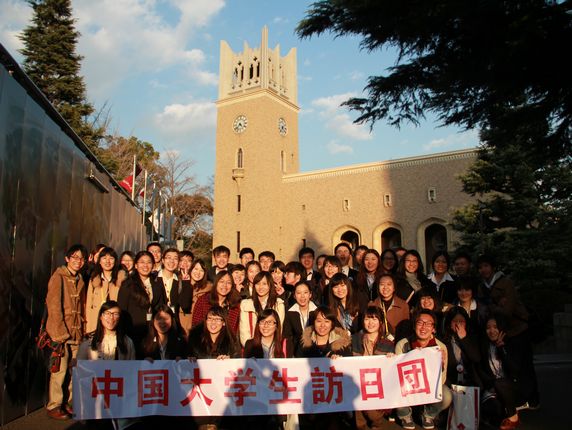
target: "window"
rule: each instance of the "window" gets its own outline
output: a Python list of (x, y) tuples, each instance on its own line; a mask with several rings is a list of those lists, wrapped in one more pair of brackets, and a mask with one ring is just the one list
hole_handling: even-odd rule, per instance
[(241, 195), (237, 195), (237, 212), (241, 212)]
[(240, 231), (237, 231), (236, 241), (237, 245), (236, 249), (237, 251), (235, 252), (240, 252), (241, 247), (240, 240)]
[(242, 148), (239, 148), (237, 152), (237, 168), (243, 168), (243, 152)]
[(383, 204), (385, 207), (389, 207), (393, 205), (392, 204), (391, 196), (389, 193), (385, 193), (383, 197)]
[(436, 202), (437, 198), (436, 193), (436, 188), (434, 187), (430, 187), (428, 190), (427, 197), (428, 195), (428, 200), (431, 204), (432, 203)]
[(389, 249), (393, 249), (401, 246), (401, 233), (397, 228), (390, 227), (383, 231), (382, 236), (382, 250)]
[(344, 212), (348, 212), (350, 209), (351, 208), (350, 201), (349, 199), (343, 199), (343, 210)]

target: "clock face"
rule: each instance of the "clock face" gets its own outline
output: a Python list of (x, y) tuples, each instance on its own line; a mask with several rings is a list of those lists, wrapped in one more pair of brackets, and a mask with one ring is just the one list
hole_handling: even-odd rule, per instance
[(237, 116), (233, 123), (233, 130), (237, 133), (241, 133), (245, 131), (247, 126), (247, 120), (246, 116), (242, 115), (238, 115), (240, 116)]
[(278, 122), (278, 126), (279, 132), (282, 136), (285, 136), (287, 133), (287, 128), (286, 121), (282, 118), (280, 118)]

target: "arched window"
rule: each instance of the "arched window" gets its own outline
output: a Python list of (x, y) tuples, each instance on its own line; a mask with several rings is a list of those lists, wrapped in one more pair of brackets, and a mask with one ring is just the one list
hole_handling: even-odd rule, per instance
[(432, 224), (427, 226), (425, 230), (425, 254), (426, 260), (425, 264), (428, 272), (430, 272), (431, 262), (433, 256), (436, 252), (441, 251), (447, 251), (447, 230), (443, 225), (439, 224)]
[(360, 245), (359, 239), (359, 235), (354, 231), (348, 230), (341, 235), (341, 241), (348, 242), (351, 246), (353, 251), (354, 250)]
[(386, 249), (393, 249), (398, 247), (402, 245), (401, 233), (398, 229), (391, 227), (384, 230), (381, 236), (382, 242), (382, 251)]
[(242, 148), (239, 148), (237, 152), (237, 164), (236, 162), (237, 168), (243, 168), (243, 152)]

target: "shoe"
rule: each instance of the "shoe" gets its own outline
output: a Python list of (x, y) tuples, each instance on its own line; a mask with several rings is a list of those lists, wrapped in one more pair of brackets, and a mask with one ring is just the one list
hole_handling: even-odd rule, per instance
[(424, 415), (422, 417), (422, 427), (427, 430), (435, 429), (434, 418)]
[(402, 428), (406, 430), (414, 430), (416, 427), (411, 415), (401, 418), (400, 419)]
[(529, 403), (527, 402), (525, 402), (525, 403), (515, 408), (517, 412), (519, 411), (526, 410), (530, 409)]
[(533, 404), (529, 403), (528, 404), (528, 409), (534, 411), (540, 409), (540, 402), (538, 402)]
[(69, 415), (73, 417), (74, 413), (73, 411), (73, 407), (72, 406), (68, 404), (69, 405), (65, 405), (63, 408)]
[(67, 420), (71, 419), (71, 418), (70, 414), (69, 414), (61, 408), (57, 407), (50, 410), (47, 410), (47, 416), (51, 418), (57, 420)]
[(507, 418), (506, 418), (501, 422), (500, 429), (501, 430), (511, 430), (516, 428), (520, 425), (520, 421), (518, 418), (517, 421), (511, 421)]

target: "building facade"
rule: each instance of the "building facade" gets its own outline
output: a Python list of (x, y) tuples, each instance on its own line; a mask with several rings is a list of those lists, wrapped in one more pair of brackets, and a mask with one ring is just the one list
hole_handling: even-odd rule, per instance
[(463, 193), (457, 177), (475, 160), (475, 150), (464, 150), (308, 172), (299, 172), (296, 49), (291, 49), (286, 56), (281, 56), (279, 45), (272, 49), (268, 47), (268, 29), (264, 27), (260, 48), (251, 48), (245, 42), (243, 52), (234, 53), (225, 41), (221, 41), (219, 95), (217, 103), (216, 164), (215, 174), (214, 245), (227, 245), (236, 258), (241, 247), (252, 247), (256, 253), (271, 249), (283, 262), (295, 259), (301, 246), (310, 246), (318, 253), (331, 254), (335, 245), (344, 239), (354, 246), (361, 244), (380, 250), (400, 246), (418, 249), (425, 261), (438, 249), (451, 249), (456, 236), (448, 224), (453, 209), (467, 203), (471, 198)]

